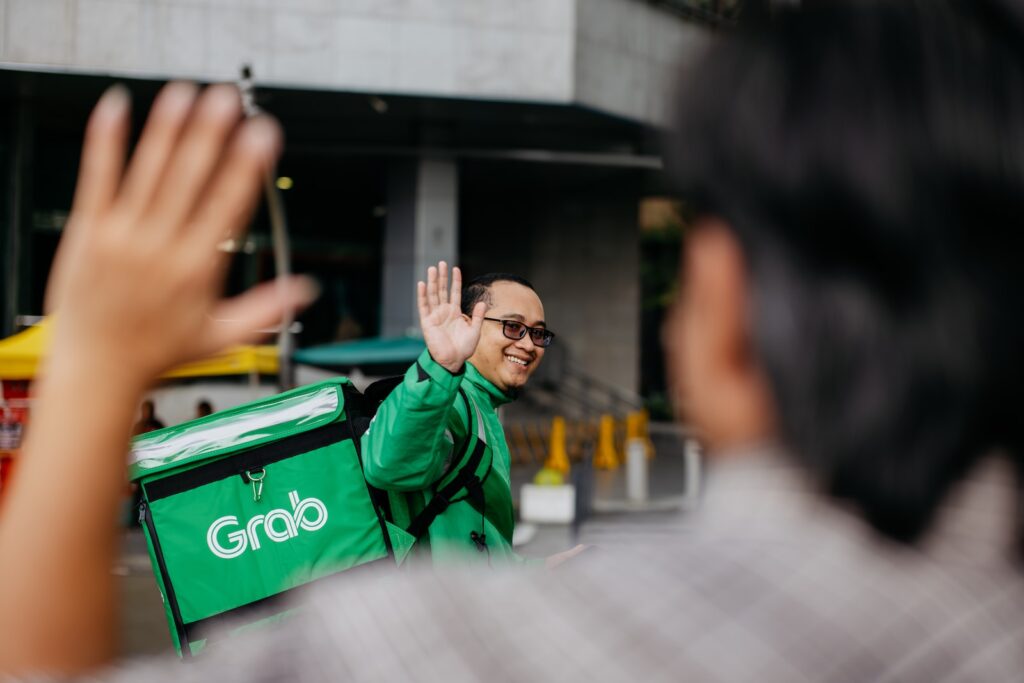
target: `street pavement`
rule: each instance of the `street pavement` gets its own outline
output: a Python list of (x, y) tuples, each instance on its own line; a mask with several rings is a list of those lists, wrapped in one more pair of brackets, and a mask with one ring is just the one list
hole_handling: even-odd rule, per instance
[[(539, 525), (520, 523), (516, 535), (527, 540), (516, 548), (523, 557), (540, 558), (568, 549), (580, 542), (598, 549), (640, 542), (657, 542), (662, 535), (684, 533), (691, 501), (684, 498), (687, 473), (684, 461), (682, 440), (676, 430), (666, 429), (652, 434), (657, 456), (649, 461), (648, 483), (649, 495), (647, 504), (628, 504), (626, 500), (626, 474), (624, 466), (610, 471), (595, 471), (577, 465), (569, 478), (577, 484), (578, 492), (592, 503), (584, 507), (582, 519), (573, 524)], [(117, 577), (122, 609), (121, 622), (121, 652), (124, 657), (173, 651), (160, 594), (156, 586), (143, 534), (138, 528), (124, 531), (121, 556), (113, 570)], [(534, 466), (517, 466), (512, 471), (513, 492), (517, 496), (521, 485), (531, 481), (538, 468)]]

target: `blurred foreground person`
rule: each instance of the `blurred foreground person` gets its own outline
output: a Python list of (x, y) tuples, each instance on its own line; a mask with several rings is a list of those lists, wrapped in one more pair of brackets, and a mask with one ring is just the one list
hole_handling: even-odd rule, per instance
[[(1024, 27), (1012, 4), (977, 0), (940, 2), (834, 1), (780, 11), (769, 25), (725, 38), (693, 69), (682, 90), (675, 158), (678, 178), (702, 216), (687, 242), (680, 300), (664, 334), (673, 374), (689, 419), (704, 433), (717, 460), (701, 515), (684, 534), (641, 537), (623, 553), (599, 552), (553, 574), (388, 575), (338, 582), (318, 594), (303, 615), (275, 630), (225, 644), (191, 666), (146, 661), (110, 674), (120, 680), (379, 680), (1018, 681), (1024, 668), (1024, 611), (1019, 488), (1024, 426), (1015, 392), (1022, 382), (1022, 334), (1024, 178)], [(69, 513), (62, 497), (44, 502), (20, 498), (22, 521), (41, 508)], [(0, 549), (4, 562), (18, 549), (7, 525)], [(105, 504), (115, 493), (93, 490), (77, 504)], [(36, 457), (58, 460), (58, 445), (36, 442)], [(4, 633), (19, 623), (4, 600)], [(137, 378), (150, 378), (156, 369), (141, 363)], [(64, 477), (58, 463), (39, 471)], [(40, 586), (22, 575), (21, 590)]]

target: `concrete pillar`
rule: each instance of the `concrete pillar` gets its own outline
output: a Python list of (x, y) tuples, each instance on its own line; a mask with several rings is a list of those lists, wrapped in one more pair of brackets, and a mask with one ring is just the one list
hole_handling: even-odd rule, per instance
[(388, 191), (388, 206), (383, 253), (384, 262), (382, 296), (381, 335), (386, 337), (420, 333), (414, 283), (426, 277), (427, 268), (441, 260), (457, 265), (458, 225), (458, 175), (455, 161), (448, 159), (420, 159), (412, 162), (395, 162), (389, 172)]

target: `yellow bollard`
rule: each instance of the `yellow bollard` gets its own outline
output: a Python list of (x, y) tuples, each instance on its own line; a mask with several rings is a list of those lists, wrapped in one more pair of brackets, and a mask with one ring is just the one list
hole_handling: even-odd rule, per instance
[(570, 468), (570, 464), (566, 447), (566, 425), (564, 417), (557, 416), (553, 418), (552, 423), (548, 455), (543, 467), (552, 470), (559, 472), (564, 475), (568, 475)]
[(620, 460), (616, 451), (614, 441), (614, 418), (610, 415), (602, 415), (600, 422), (599, 437), (596, 452), (594, 457), (593, 466), (598, 469), (614, 469), (619, 466)]
[(643, 418), (642, 411), (635, 411), (627, 414), (626, 423), (626, 443), (633, 439), (643, 439)]

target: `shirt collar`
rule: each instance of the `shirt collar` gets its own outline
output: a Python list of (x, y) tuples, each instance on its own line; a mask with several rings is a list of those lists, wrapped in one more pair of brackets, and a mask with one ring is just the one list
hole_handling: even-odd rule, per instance
[(502, 391), (484, 377), (472, 363), (467, 361), (466, 366), (466, 377), (469, 381), (488, 395), (491, 401), (492, 407), (496, 407), (510, 402), (514, 400), (515, 396)]

